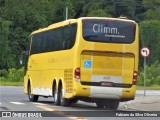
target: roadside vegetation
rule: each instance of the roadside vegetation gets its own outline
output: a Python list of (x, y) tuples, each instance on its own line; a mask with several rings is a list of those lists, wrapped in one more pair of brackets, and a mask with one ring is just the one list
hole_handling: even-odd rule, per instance
[(14, 68), (11, 68), (7, 70), (6, 69), (0, 70), (0, 85), (6, 85), (13, 86), (11, 85), (16, 86), (23, 85), (24, 70), (24, 67), (18, 69)]
[[(159, 88), (160, 90), (160, 65), (159, 61), (154, 62), (156, 63), (150, 65), (149, 67), (147, 64), (146, 69), (146, 86), (152, 88), (156, 88), (154, 89), (158, 88), (157, 89)], [(139, 86), (144, 86), (144, 69), (141, 67), (139, 70), (139, 74), (137, 82), (138, 87)]]
[(154, 85), (152, 86), (146, 86), (144, 89), (144, 86), (137, 86), (137, 90), (145, 90), (143, 89), (148, 90), (160, 90), (160, 86)]

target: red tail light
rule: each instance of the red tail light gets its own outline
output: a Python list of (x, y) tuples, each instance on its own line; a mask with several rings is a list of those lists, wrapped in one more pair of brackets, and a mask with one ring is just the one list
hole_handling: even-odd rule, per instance
[(76, 68), (75, 71), (75, 77), (76, 79), (80, 79), (80, 68)]
[(134, 71), (133, 76), (133, 84), (135, 85), (137, 81), (138, 73), (137, 71)]

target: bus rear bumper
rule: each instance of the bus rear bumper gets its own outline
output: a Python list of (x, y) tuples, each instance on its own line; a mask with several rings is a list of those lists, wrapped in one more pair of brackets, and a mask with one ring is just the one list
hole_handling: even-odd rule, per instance
[(90, 89), (90, 96), (88, 96), (92, 98), (96, 98), (111, 99), (121, 99), (122, 93), (122, 88), (108, 87), (103, 87), (91, 86)]
[(74, 84), (77, 86), (74, 86), (74, 95), (72, 96), (77, 97), (86, 97), (94, 99), (116, 99), (121, 101), (125, 101), (132, 100), (135, 98), (136, 89), (136, 85), (132, 85), (129, 87), (111, 87), (95, 86), (78, 84)]
[(123, 88), (107, 87), (103, 87), (91, 86), (90, 89), (90, 96), (88, 97), (93, 98), (108, 99), (116, 99), (121, 101), (125, 101), (132, 100), (135, 98), (136, 86), (134, 85), (133, 84), (131, 88)]

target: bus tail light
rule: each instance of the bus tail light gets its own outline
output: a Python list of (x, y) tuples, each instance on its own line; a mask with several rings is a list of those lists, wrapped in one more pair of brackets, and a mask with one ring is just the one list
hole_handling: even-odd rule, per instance
[(80, 68), (76, 68), (75, 71), (75, 79), (78, 81), (80, 81)]
[(135, 85), (137, 81), (138, 73), (137, 71), (134, 71), (133, 76), (133, 84)]

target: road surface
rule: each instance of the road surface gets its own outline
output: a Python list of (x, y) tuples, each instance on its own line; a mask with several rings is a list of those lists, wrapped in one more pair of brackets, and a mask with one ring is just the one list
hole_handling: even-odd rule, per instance
[[(35, 102), (29, 102), (28, 97), (28, 96), (23, 93), (23, 87), (7, 86), (0, 86), (0, 111), (16, 111), (20, 112), (19, 115), (24, 115), (23, 118), (25, 115), (26, 114), (21, 112), (30, 111), (32, 115), (33, 114), (32, 112), (37, 112), (37, 113), (37, 115), (39, 118), (28, 118), (30, 119), (47, 120), (51, 119), (62, 120), (70, 119), (68, 120), (91, 120), (108, 119), (112, 120), (116, 119), (125, 120), (131, 119), (132, 120), (134, 119), (135, 120), (135, 117), (107, 117), (107, 114), (115, 114), (113, 115), (123, 112), (121, 111), (126, 111), (126, 113), (128, 113), (127, 111), (133, 111), (133, 109), (128, 108), (126, 109), (124, 103), (121, 103), (117, 111), (112, 111), (105, 109), (101, 109), (97, 108), (95, 103), (88, 103), (80, 101), (78, 103), (74, 104), (69, 107), (65, 107), (57, 106), (54, 105), (53, 98), (46, 98), (40, 97), (38, 101), (39, 102), (33, 103)], [(49, 114), (49, 116), (55, 116), (53, 117), (46, 117), (42, 116), (40, 119), (41, 114), (38, 114), (38, 112), (41, 113), (41, 112), (45, 112), (46, 114)], [(145, 95), (152, 94), (159, 94), (159, 91), (150, 91)], [(150, 120), (150, 117), (136, 117), (136, 119), (141, 119)], [(137, 91), (137, 96), (143, 96), (143, 91)], [(14, 113), (15, 117), (16, 118), (12, 118), (13, 120), (24, 119), (19, 117), (18, 118), (15, 116), (19, 114)], [(9, 118), (1, 117), (1, 119), (7, 119)], [(153, 118), (158, 120), (158, 117), (155, 117)], [(46, 112), (44, 111), (47, 111), (47, 113)]]

